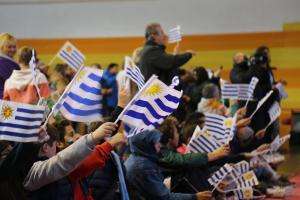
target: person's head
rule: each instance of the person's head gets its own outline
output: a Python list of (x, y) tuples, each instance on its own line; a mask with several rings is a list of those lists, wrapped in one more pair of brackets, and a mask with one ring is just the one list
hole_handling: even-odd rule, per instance
[(11, 58), (13, 58), (16, 53), (17, 49), (17, 42), (16, 38), (11, 35), (8, 33), (2, 33), (0, 36), (0, 49), (1, 53)]
[(269, 47), (263, 45), (263, 46), (258, 47), (255, 52), (255, 53), (264, 54), (265, 54), (268, 59), (269, 62), (271, 62), (271, 58), (270, 51)]
[(252, 61), (254, 65), (256, 65), (260, 66), (264, 68), (270, 68), (271, 57), (270, 56), (270, 49), (266, 46), (261, 46), (257, 48), (253, 56), (253, 60)]
[(169, 147), (170, 148), (177, 148), (179, 144), (179, 135), (177, 127), (178, 123), (177, 119), (173, 117), (169, 117), (164, 120), (164, 121), (160, 126), (158, 129), (162, 134), (160, 142), (161, 144)]
[(233, 58), (233, 60), (234, 64), (239, 64), (243, 62), (245, 57), (245, 54), (241, 52), (239, 52), (235, 54)]
[(91, 66), (91, 68), (100, 69), (102, 69), (101, 65), (98, 63), (93, 63)]
[(251, 138), (255, 137), (254, 136), (254, 132), (253, 129), (248, 126), (245, 126), (247, 127), (239, 128), (237, 134), (239, 142), (241, 146), (245, 146), (249, 145), (249, 142), (251, 142)]
[(137, 65), (139, 64), (141, 56), (141, 54), (143, 47), (139, 47), (137, 48), (133, 51), (132, 58), (133, 62)]
[[(30, 47), (24, 46), (20, 48), (17, 53), (17, 60), (20, 65), (21, 68), (29, 68), (29, 63), (32, 57), (32, 52), (34, 49)], [(35, 56), (36, 58), (36, 53)]]
[(168, 41), (168, 36), (167, 36), (159, 23), (150, 23), (152, 24), (148, 24), (145, 30), (145, 37), (147, 41), (152, 41), (156, 43), (157, 44), (162, 45), (166, 45)]
[(200, 66), (198, 67), (196, 67), (193, 71), (197, 84), (199, 85), (209, 80), (209, 75), (207, 71), (204, 67)]
[(109, 72), (109, 73), (113, 74), (117, 74), (118, 73), (118, 69), (119, 65), (116, 63), (110, 63), (107, 68), (107, 69)]
[(202, 90), (202, 97), (206, 99), (220, 99), (220, 91), (217, 85), (216, 85), (212, 83), (208, 83), (207, 85), (206, 83)]
[(45, 157), (50, 158), (56, 155), (57, 151), (57, 146), (59, 139), (57, 132), (58, 132), (55, 126), (47, 124), (47, 134), (49, 135), (49, 139), (45, 142), (41, 144), (40, 152), (40, 156), (41, 156)]

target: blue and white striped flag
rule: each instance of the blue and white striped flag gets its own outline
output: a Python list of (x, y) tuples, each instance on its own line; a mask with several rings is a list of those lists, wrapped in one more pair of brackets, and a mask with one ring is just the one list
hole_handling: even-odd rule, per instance
[(102, 75), (103, 71), (97, 69), (85, 67), (80, 71), (78, 76), (74, 77), (76, 79), (67, 93), (65, 93), (65, 97), (60, 101), (56, 109), (58, 109), (66, 119), (73, 121), (80, 122), (93, 122), (102, 120), (103, 111), (102, 102), (101, 83)]
[(225, 165), (215, 172), (213, 174), (208, 180), (208, 181), (212, 186), (217, 187), (220, 183), (233, 169), (229, 164), (225, 164)]
[(175, 110), (176, 110), (180, 102), (180, 99), (182, 95), (182, 91), (178, 91), (168, 86), (158, 79), (154, 74), (146, 83), (143, 88), (139, 91), (119, 116), (116, 121), (121, 120), (129, 125), (143, 129), (153, 129), (159, 126), (164, 120), (168, 116)]
[(249, 171), (250, 170), (250, 166), (248, 162), (246, 161), (240, 161), (240, 162), (233, 165), (233, 169), (231, 174), (233, 179), (236, 179), (241, 176), (245, 173)]
[(173, 43), (178, 42), (182, 40), (181, 32), (180, 28), (181, 29), (179, 25), (174, 28), (170, 29), (168, 35), (169, 39), (169, 43)]
[(63, 45), (63, 46), (59, 52), (58, 53), (58, 57), (60, 58), (76, 71), (82, 66), (85, 60), (85, 56), (72, 44), (68, 41)]
[(252, 100), (253, 98), (253, 96), (249, 96), (250, 92), (248, 92), (249, 86), (249, 84), (236, 84), (224, 83), (221, 87), (222, 100), (223, 99), (227, 99), (244, 100), (248, 100), (248, 99)]
[(237, 185), (238, 188), (246, 188), (254, 186), (259, 184), (258, 180), (254, 172), (253, 171), (249, 171), (245, 173), (240, 177), (234, 180)]
[(32, 105), (30, 104), (19, 103), (8, 101), (0, 100), (0, 140), (5, 140), (19, 142), (34, 142), (38, 141), (38, 133), (40, 129), (42, 122), (44, 118), (45, 107), (43, 106)]
[(139, 89), (141, 89), (145, 83), (145, 79), (140, 70), (134, 63), (130, 57), (126, 56), (125, 59), (125, 68), (124, 68), (126, 76), (132, 80), (132, 81), (136, 83)]
[(194, 131), (193, 135), (188, 145), (187, 146), (191, 153), (208, 153), (212, 152), (218, 148), (222, 146), (208, 131), (202, 130), (201, 130), (199, 126), (197, 126)]
[(224, 144), (229, 142), (233, 138), (235, 129), (236, 120), (236, 116), (232, 118), (231, 117), (227, 117), (229, 118), (220, 115), (208, 113), (205, 113), (205, 124), (204, 129), (210, 132), (217, 141), (219, 141)]

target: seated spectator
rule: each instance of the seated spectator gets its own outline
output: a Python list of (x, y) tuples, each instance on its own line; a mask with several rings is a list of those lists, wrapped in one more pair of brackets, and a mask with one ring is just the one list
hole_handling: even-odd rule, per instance
[(50, 90), (46, 76), (36, 69), (36, 75), (35, 80), (33, 76), (32, 71), (29, 67), (29, 63), (32, 57), (32, 53), (33, 49), (29, 47), (22, 47), (18, 52), (18, 62), (21, 70), (14, 70), (11, 75), (10, 78), (6, 80), (4, 88), (4, 94), (3, 99), (18, 102), (30, 104), (37, 104), (41, 98), (48, 98), (50, 95)]
[(206, 85), (205, 85), (202, 91), (202, 96), (201, 100), (198, 104), (197, 112), (217, 114), (219, 115), (226, 116), (230, 113), (229, 112), (225, 106), (220, 101), (220, 91), (217, 85), (211, 83)]
[(157, 163), (159, 158), (161, 143), (160, 145), (161, 133), (158, 131), (145, 131), (130, 138), (129, 142), (132, 154), (129, 157), (125, 163), (125, 165), (127, 172), (127, 176), (130, 186), (132, 186), (134, 190), (134, 195), (133, 199), (147, 199), (168, 200), (183, 199), (181, 200), (196, 199), (211, 199), (211, 192), (203, 192), (192, 194), (173, 193), (163, 184), (164, 177), (160, 168)]

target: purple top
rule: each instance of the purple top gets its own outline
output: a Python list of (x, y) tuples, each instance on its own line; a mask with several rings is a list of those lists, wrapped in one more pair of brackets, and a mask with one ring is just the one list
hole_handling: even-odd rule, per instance
[(2, 99), (3, 98), (4, 86), (5, 81), (10, 77), (13, 71), (14, 70), (18, 70), (20, 69), (18, 64), (12, 60), (3, 56), (4, 55), (0, 55), (0, 99)]

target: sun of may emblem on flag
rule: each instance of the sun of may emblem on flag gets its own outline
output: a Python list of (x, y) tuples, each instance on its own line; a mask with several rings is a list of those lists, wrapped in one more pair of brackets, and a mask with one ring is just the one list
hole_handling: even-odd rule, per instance
[(67, 52), (70, 53), (73, 51), (71, 46), (67, 46), (66, 49)]
[(224, 120), (224, 125), (227, 129), (228, 128), (232, 127), (233, 123), (233, 119), (232, 118), (228, 118)]
[(13, 114), (14, 110), (9, 106), (5, 105), (2, 107), (1, 114), (2, 118), (6, 120), (8, 120), (12, 118), (13, 116)]
[(244, 191), (244, 197), (248, 199), (249, 197), (249, 199), (252, 198), (253, 194), (253, 192), (251, 188), (246, 188)]
[(244, 180), (250, 180), (253, 176), (252, 172), (250, 171), (246, 173), (242, 176), (246, 179)]
[(83, 79), (86, 74), (86, 71), (83, 69), (84, 70), (80, 71), (76, 80), (78, 82), (82, 80), (82, 77)]
[(144, 93), (145, 96), (155, 96), (159, 94), (163, 91), (163, 88), (158, 84), (154, 84), (148, 88)]

